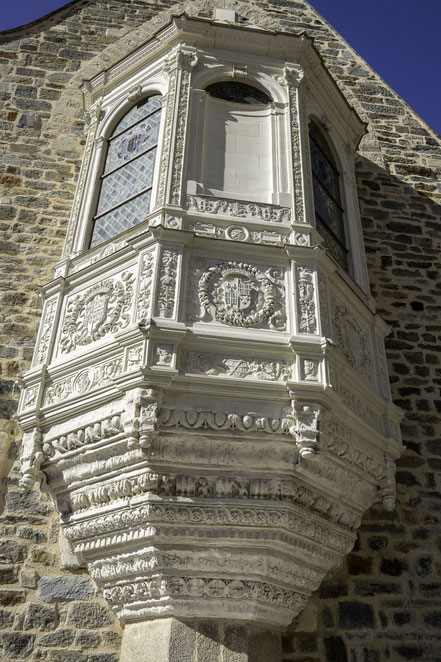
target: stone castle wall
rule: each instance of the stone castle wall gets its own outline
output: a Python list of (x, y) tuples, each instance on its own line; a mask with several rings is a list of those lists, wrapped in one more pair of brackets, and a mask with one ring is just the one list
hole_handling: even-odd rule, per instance
[[(361, 145), (357, 176), (370, 279), (377, 309), (393, 329), (386, 345), (394, 401), (406, 412), (401, 431), (407, 449), (399, 463), (397, 477), (398, 507), (392, 514), (373, 507), (364, 519), (357, 546), (340, 571), (326, 582), (284, 642), (285, 661), (372, 662), (411, 660), (440, 660), (441, 508), (439, 417), (441, 411), (439, 342), (441, 325), (439, 312), (440, 270), (441, 140), (304, 1), (266, 3), (238, 2), (238, 12), (258, 24), (263, 8), (266, 27), (308, 32), (315, 40), (328, 69), (371, 130)], [(0, 641), (5, 659), (93, 662), (117, 662), (121, 629), (83, 570), (62, 570), (58, 546), (57, 518), (48, 499), (38, 492), (20, 493), (17, 486), (19, 434), (11, 417), (17, 405), (16, 377), (29, 366), (40, 314), (35, 288), (51, 279), (51, 266), (59, 259), (85, 139), (79, 82), (145, 41), (153, 29), (147, 21), (162, 22), (173, 2), (114, 1), (75, 2), (48, 18), (0, 36), (0, 96), (4, 103), (0, 115), (1, 140), (0, 183), (5, 188), (0, 207), (2, 304), (3, 316), (0, 333), (2, 427), (0, 431), (1, 474), (0, 561)], [(190, 2), (189, 11), (207, 14), (213, 2)]]

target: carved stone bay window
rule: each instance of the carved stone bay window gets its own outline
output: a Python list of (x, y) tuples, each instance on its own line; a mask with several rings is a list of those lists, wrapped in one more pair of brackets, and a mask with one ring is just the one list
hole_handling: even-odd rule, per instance
[[(125, 625), (121, 662), (162, 662), (174, 635), (179, 636), (193, 656), (199, 620), (213, 620), (214, 661), (228, 648), (231, 661), (245, 659), (228, 642), (226, 622), (240, 630), (249, 661), (257, 662), (259, 649), (275, 662), (281, 659), (279, 632), (298, 615), (326, 575), (338, 568), (353, 545), (363, 512), (380, 500), (390, 509), (394, 502), (394, 462), (401, 452), (398, 411), (391, 403), (383, 341), (388, 328), (375, 312), (369, 296), (351, 162), (364, 127), (328, 75), (309, 38), (185, 16), (176, 17), (141, 48), (83, 85), (90, 125), (62, 261), (55, 268), (55, 279), (42, 288), (43, 313), (32, 366), (24, 378), (18, 419), (23, 430), (22, 486), (25, 490), (37, 480), (56, 500), (65, 539), (101, 588), (105, 599)], [(320, 115), (326, 106), (326, 143), (311, 130), (312, 153), (307, 134), (311, 119)], [(224, 127), (219, 145), (214, 139), (213, 126)], [(145, 643), (161, 640), (161, 655)], [(326, 231), (335, 235), (339, 249), (335, 250)]]

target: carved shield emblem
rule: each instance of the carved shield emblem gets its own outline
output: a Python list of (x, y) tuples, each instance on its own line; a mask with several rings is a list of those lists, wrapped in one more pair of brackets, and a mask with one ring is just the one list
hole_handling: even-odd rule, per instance
[(250, 280), (239, 277), (235, 277), (222, 283), (219, 288), (224, 300), (225, 306), (231, 310), (241, 312), (249, 309), (252, 303), (252, 289), (254, 289)]
[(105, 320), (107, 312), (108, 296), (105, 294), (98, 294), (87, 301), (84, 310), (84, 326), (87, 328), (88, 334), (93, 334), (100, 325)]

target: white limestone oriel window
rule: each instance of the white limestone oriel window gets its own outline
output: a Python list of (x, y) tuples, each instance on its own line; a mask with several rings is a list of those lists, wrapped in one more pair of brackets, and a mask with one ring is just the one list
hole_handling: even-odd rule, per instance
[(142, 100), (130, 109), (117, 124), (107, 140), (107, 150), (100, 179), (100, 188), (94, 216), (91, 234), (90, 247), (94, 247), (136, 225), (143, 221), (151, 208), (153, 183), (162, 106), (161, 95), (153, 95)]

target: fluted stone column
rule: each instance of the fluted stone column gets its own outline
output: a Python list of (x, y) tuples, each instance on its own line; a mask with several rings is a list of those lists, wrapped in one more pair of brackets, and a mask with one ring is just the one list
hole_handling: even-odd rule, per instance
[(183, 622), (173, 618), (162, 619), (127, 625), (124, 632), (120, 662), (281, 662), (281, 637), (279, 632), (248, 624), (217, 621)]

